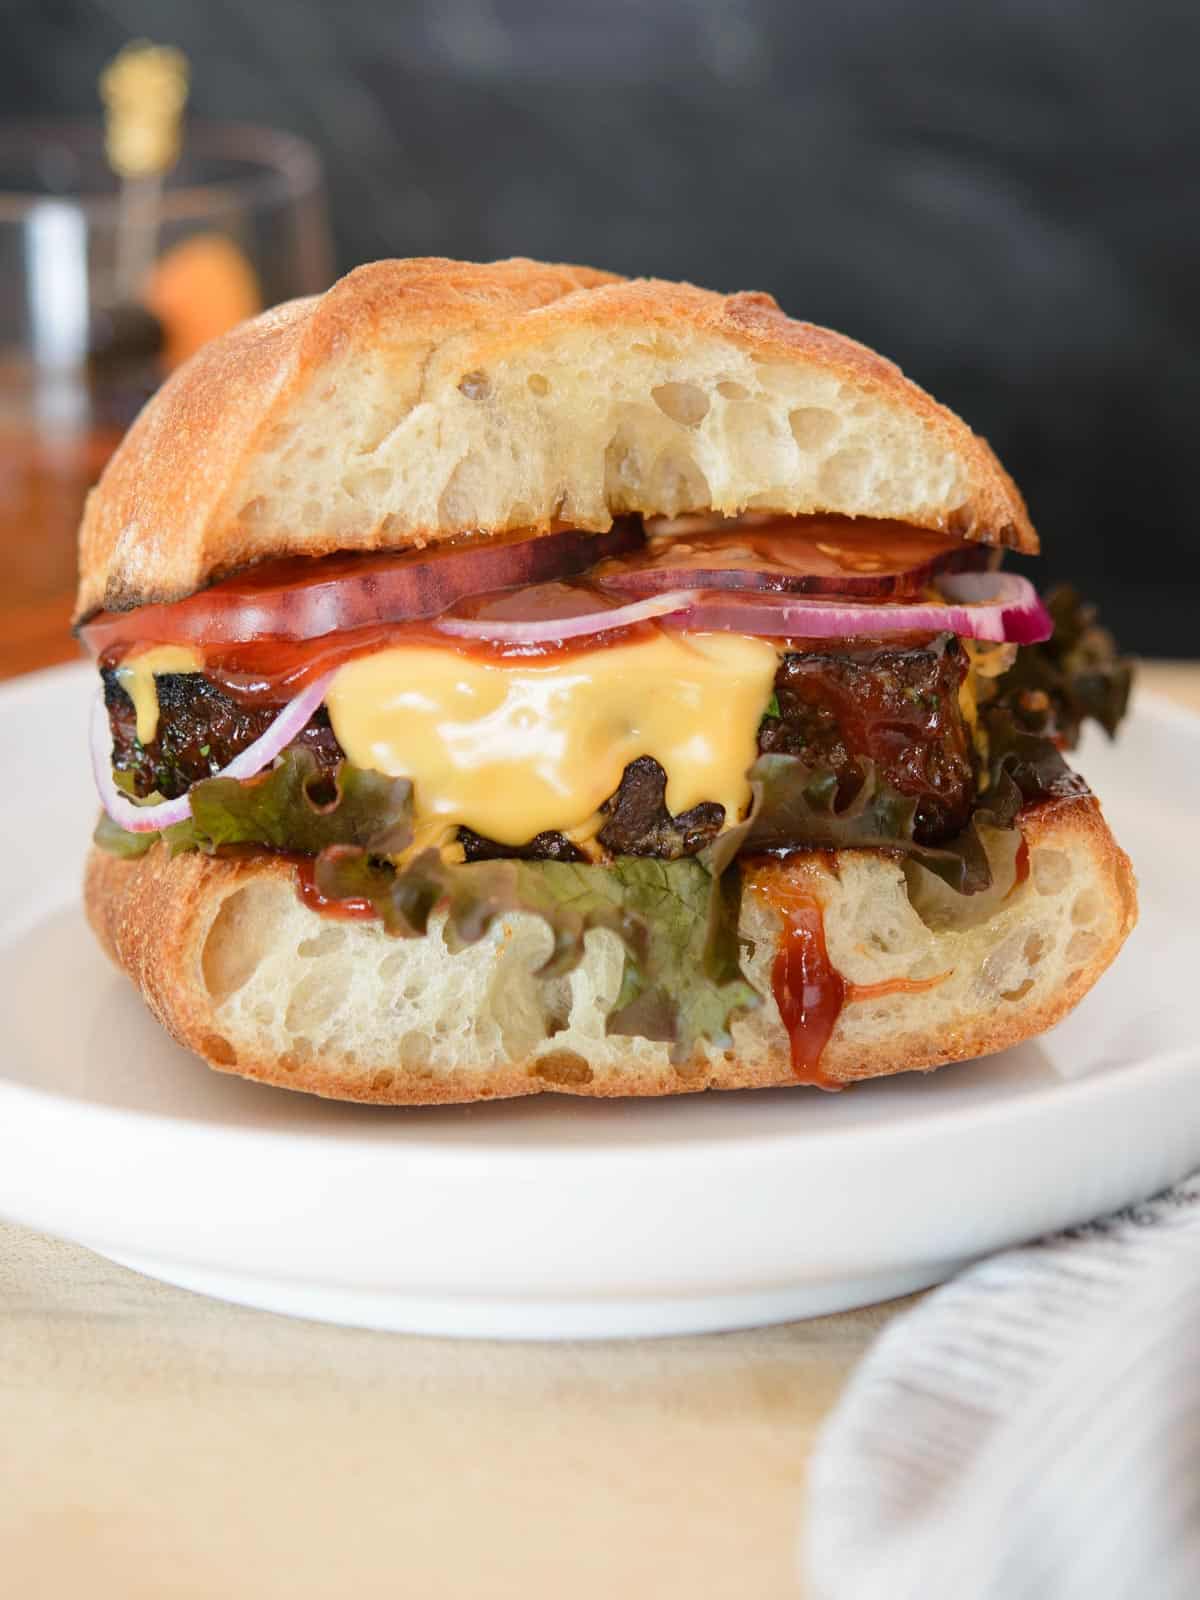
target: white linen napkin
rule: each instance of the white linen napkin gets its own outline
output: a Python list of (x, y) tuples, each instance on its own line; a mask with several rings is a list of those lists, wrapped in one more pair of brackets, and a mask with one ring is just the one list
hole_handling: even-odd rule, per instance
[(894, 1321), (862, 1364), (818, 1441), (811, 1470), (802, 1562), (812, 1600), (1164, 1600), (1200, 1598), (1200, 1179), (1199, 1175), (1156, 1200), (986, 1261)]

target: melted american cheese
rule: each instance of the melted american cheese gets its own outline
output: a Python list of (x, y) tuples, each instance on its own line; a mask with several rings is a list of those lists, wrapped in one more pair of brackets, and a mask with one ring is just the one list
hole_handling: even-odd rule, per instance
[(646, 640), (576, 653), (561, 661), (491, 660), (438, 647), (399, 646), (351, 661), (338, 670), (325, 698), (334, 731), (351, 763), (413, 781), (417, 847), (445, 843), (461, 825), (506, 845), (521, 845), (542, 831), (559, 830), (587, 839), (602, 823), (597, 809), (617, 790), (624, 768), (638, 756), (652, 756), (667, 772), (666, 804), (676, 816), (704, 800), (723, 804), (729, 826), (741, 816), (751, 799), (746, 774), (757, 753), (757, 728), (771, 691), (779, 657), (773, 642), (739, 635), (657, 632)]
[(159, 714), (159, 706), (155, 677), (161, 674), (198, 672), (203, 670), (203, 658), (194, 650), (180, 645), (162, 645), (151, 647), (127, 656), (117, 668), (118, 681), (135, 706), (137, 738), (144, 747), (156, 737)]

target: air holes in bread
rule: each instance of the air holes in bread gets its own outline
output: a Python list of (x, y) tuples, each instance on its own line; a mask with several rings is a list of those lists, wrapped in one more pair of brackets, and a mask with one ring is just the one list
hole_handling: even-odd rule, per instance
[[(771, 408), (750, 399), (729, 402), (725, 411), (725, 426), (727, 451), (736, 471), (770, 481), (782, 465), (779, 448), (780, 437)], [(789, 447), (787, 456), (793, 455)]]
[(981, 986), (984, 990), (1002, 993), (1013, 986), (1012, 981), (1024, 964), (1022, 958), (1022, 939), (1019, 932), (1008, 937), (985, 958), (980, 969)]
[(208, 1033), (202, 1039), (200, 1045), (201, 1052), (207, 1060), (222, 1065), (235, 1065), (237, 1061), (237, 1054), (232, 1044), (220, 1034)]
[(485, 497), (489, 473), (486, 462), (471, 452), (463, 458), (453, 470), (438, 502), (438, 516), (445, 525), (456, 525), (473, 520), (476, 508)]
[(1034, 884), (1039, 893), (1046, 895), (1058, 894), (1067, 884), (1071, 871), (1069, 858), (1063, 852), (1047, 849), (1034, 852), (1031, 867), (1031, 873)]
[(1086, 889), (1077, 896), (1072, 906), (1071, 917), (1073, 923), (1085, 926), (1097, 920), (1101, 909), (1100, 897), (1094, 890)]
[(529, 1069), (530, 1075), (546, 1082), (558, 1085), (581, 1085), (591, 1083), (593, 1076), (592, 1069), (582, 1056), (570, 1051), (553, 1051), (537, 1059)]
[(798, 446), (805, 451), (820, 449), (831, 441), (839, 427), (838, 417), (832, 412), (820, 407), (802, 407), (789, 412), (789, 422), (793, 436)]
[(1034, 979), (1030, 977), (1013, 989), (1001, 991), (1001, 998), (1006, 1001), (1013, 1002), (1020, 1000), (1031, 990), (1034, 984)]
[(1099, 951), (1102, 940), (1094, 933), (1082, 929), (1074, 933), (1066, 948), (1066, 957), (1068, 961), (1082, 963), (1090, 961)]
[(872, 457), (866, 449), (858, 447), (846, 447), (837, 451), (823, 463), (819, 477), (820, 490), (831, 497), (851, 505), (861, 501), (867, 490)]
[(621, 505), (630, 494), (636, 494), (642, 480), (641, 451), (626, 430), (618, 429), (608, 444), (605, 454), (605, 493), (614, 504)]
[(238, 889), (224, 900), (209, 930), (201, 952), (201, 966), (205, 986), (215, 1003), (220, 1004), (244, 986), (258, 966), (274, 933), (269, 919), (255, 916), (255, 897), (253, 888)]
[(405, 1034), (401, 1039), (399, 1053), (401, 1064), (407, 1067), (427, 1065), (433, 1043), (428, 1034), (418, 1030), (414, 1030)]
[(546, 1036), (551, 1037), (565, 1030), (569, 1026), (572, 1000), (571, 989), (569, 980), (563, 979), (544, 985), (541, 996)]
[(329, 1022), (346, 995), (346, 974), (339, 968), (319, 967), (301, 980), (292, 991), (285, 1019), (285, 1027), (290, 1034)]
[(704, 508), (710, 501), (709, 485), (703, 473), (686, 450), (668, 448), (656, 461), (651, 478), (651, 492), (656, 504), (661, 506), (664, 513), (671, 516)]
[(661, 411), (672, 420), (686, 427), (693, 427), (703, 420), (709, 409), (709, 398), (698, 385), (680, 382), (668, 382), (657, 386), (651, 391), (652, 397)]
[(546, 377), (539, 373), (535, 373), (528, 376), (527, 385), (530, 391), (537, 397), (543, 397), (550, 392), (550, 384)]

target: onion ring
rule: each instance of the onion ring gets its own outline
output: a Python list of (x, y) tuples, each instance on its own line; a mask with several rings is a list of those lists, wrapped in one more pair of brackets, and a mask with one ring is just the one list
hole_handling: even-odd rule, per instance
[[(152, 804), (139, 804), (120, 791), (113, 776), (111, 732), (102, 684), (93, 703), (90, 740), (93, 773), (102, 804), (111, 819), (129, 832), (141, 833), (158, 831), (187, 819), (192, 814), (189, 795)], [(298, 735), (321, 703), (334, 673), (327, 673), (303, 690), (283, 708), (268, 729), (213, 776), (245, 780), (260, 772)]]
[(715, 630), (778, 638), (839, 639), (906, 633), (950, 633), (986, 641), (1031, 644), (1050, 638), (1054, 623), (1028, 580), (1014, 573), (962, 573), (940, 579), (941, 586), (951, 597), (950, 603), (926, 602), (866, 604), (828, 599), (808, 599), (776, 594), (706, 593), (695, 607), (683, 614), (671, 616), (670, 625), (696, 631)]
[(519, 644), (541, 644), (588, 636), (687, 611), (703, 600), (701, 592), (693, 590), (682, 590), (651, 596), (635, 602), (553, 619), (525, 620), (508, 620), (446, 616), (437, 619), (434, 625), (437, 630), (453, 637)]

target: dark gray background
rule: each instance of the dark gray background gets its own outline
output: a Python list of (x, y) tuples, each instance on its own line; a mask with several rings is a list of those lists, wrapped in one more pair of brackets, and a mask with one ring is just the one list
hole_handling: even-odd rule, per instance
[(1199, 654), (1200, 539), (1196, 526), (1200, 249), (1200, 7), (1195, 0), (1026, 0), (994, 5), (960, 0), (847, 0), (607, 0), (430, 0), (426, 4), (301, 0), (4, 0), (0, 106), (5, 116), (93, 110), (97, 69), (131, 35), (181, 44), (193, 62), (193, 106), (201, 116), (265, 121), (308, 135), (327, 161), (340, 265), (389, 254), (440, 253), (478, 258), (520, 253), (690, 279), (723, 289), (768, 288), (790, 312), (840, 328), (880, 348), (989, 437), (1024, 489), (1048, 551), (1035, 577), (1070, 577), (1099, 600), (1126, 642), (1148, 654)]

